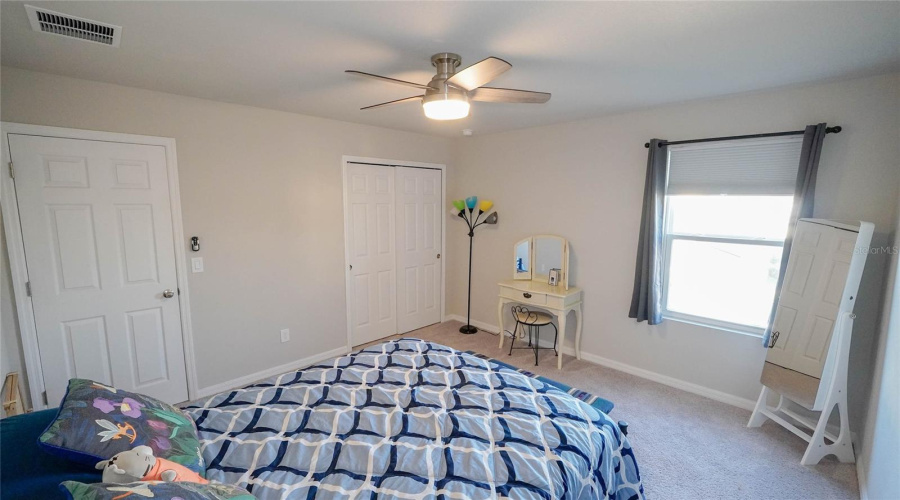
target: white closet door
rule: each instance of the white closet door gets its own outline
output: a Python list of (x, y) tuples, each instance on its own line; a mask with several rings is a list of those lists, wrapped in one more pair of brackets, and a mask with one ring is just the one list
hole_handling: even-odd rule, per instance
[(850, 261), (852, 257), (858, 233), (800, 220), (797, 227), (773, 329), (779, 332), (777, 342), (767, 355), (767, 361), (817, 378), (821, 377), (848, 274)]
[(441, 171), (432, 169), (401, 167), (395, 167), (397, 192), (396, 198), (398, 313), (398, 333), (404, 333), (442, 321), (440, 308), (442, 288), (440, 259), (442, 231), (441, 204)]
[(394, 168), (385, 166), (365, 165), (349, 163), (347, 167), (348, 214), (350, 273), (349, 284), (351, 335), (351, 343), (355, 346), (383, 338), (395, 334), (397, 330), (396, 302), (396, 272), (394, 196)]
[(156, 146), (17, 135), (9, 135), (10, 154), (15, 165), (15, 182), (43, 375), (49, 404), (56, 405), (63, 397), (69, 377), (87, 378), (175, 403), (188, 399), (175, 266), (174, 244), (165, 148)]

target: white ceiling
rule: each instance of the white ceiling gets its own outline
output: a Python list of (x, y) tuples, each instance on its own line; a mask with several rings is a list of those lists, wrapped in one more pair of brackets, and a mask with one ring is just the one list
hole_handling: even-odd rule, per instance
[[(32, 32), (22, 2), (3, 1), (0, 9), (3, 65), (191, 96), (431, 134), (457, 135), (466, 127), (480, 134), (574, 120), (663, 104), (809, 82), (900, 71), (900, 2), (722, 2), (718, 3), (630, 2), (603, 3), (435, 2), (292, 3), (283, 2), (28, 2), (44, 8), (124, 26), (120, 49)], [(433, 76), (429, 55), (443, 50), (461, 54), (464, 67), (492, 54), (510, 62), (514, 67), (491, 85), (550, 92), (554, 95), (548, 104), (474, 103), (470, 117), (452, 123), (426, 120), (418, 103), (360, 112), (359, 107), (417, 94), (417, 90), (346, 75), (344, 69), (354, 69), (425, 83)]]

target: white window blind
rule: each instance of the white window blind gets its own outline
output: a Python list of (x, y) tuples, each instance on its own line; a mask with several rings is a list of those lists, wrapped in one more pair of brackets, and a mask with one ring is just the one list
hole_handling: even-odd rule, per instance
[(793, 137), (761, 140), (757, 139), (670, 146), (669, 150), (668, 195), (716, 195), (723, 194), (746, 195), (793, 195), (798, 171), (802, 137)]

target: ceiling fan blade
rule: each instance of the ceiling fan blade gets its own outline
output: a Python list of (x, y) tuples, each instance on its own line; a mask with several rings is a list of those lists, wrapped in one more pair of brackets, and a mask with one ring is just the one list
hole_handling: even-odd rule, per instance
[(361, 110), (364, 110), (376, 108), (413, 101), (416, 100), (420, 101), (424, 96), (414, 96), (400, 99), (386, 102), (361, 108)]
[(470, 91), (488, 83), (512, 67), (510, 63), (495, 57), (489, 57), (477, 63), (476, 63), (457, 73), (446, 81), (449, 84)]
[(522, 103), (544, 103), (550, 100), (551, 94), (549, 93), (512, 89), (485, 87), (480, 87), (468, 92), (469, 99), (474, 101), (493, 102)]
[(348, 73), (363, 76), (380, 80), (392, 83), (421, 89), (426, 90), (433, 87), (426, 85), (420, 84), (413, 82), (406, 81), (392, 78), (368, 73), (354, 70), (347, 70), (344, 72)]

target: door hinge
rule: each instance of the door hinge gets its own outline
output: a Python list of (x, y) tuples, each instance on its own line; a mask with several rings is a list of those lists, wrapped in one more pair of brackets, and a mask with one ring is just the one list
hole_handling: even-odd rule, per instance
[(26, 295), (29, 297), (33, 296), (32, 295), (32, 290), (31, 286), (30, 281), (25, 283)]
[(45, 391), (43, 391), (41, 397), (42, 395), (42, 399), (44, 406), (47, 406), (48, 404), (48, 399), (47, 392)]
[(15, 179), (14, 165), (12, 161), (11, 160), (8, 164), (9, 172), (11, 178), (14, 179)]

